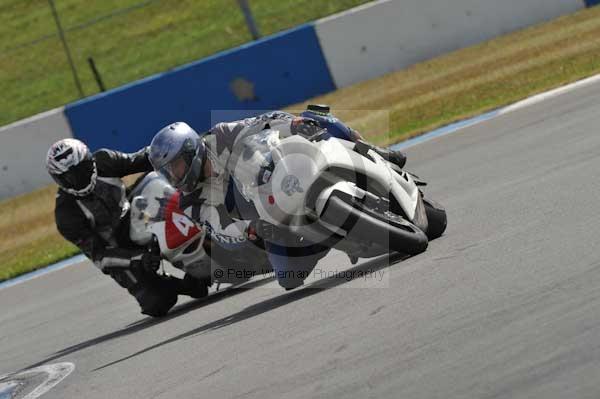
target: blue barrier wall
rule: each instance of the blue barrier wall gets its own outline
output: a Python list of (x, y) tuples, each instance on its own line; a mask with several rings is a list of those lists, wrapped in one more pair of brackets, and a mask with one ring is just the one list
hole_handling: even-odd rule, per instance
[(85, 142), (93, 149), (107, 147), (124, 151), (133, 151), (149, 143), (154, 134), (165, 125), (178, 120), (185, 121), (199, 131), (209, 129), (215, 121), (211, 121), (211, 110), (240, 110), (236, 116), (249, 116), (258, 112), (250, 110), (277, 109), (335, 89), (313, 25), (309, 24), (202, 60), (80, 101), (66, 106), (65, 112), (75, 137)]

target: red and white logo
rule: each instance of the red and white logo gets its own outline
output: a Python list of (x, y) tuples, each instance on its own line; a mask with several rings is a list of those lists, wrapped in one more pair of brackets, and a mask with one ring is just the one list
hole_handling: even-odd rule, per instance
[(170, 249), (176, 249), (195, 238), (201, 231), (196, 225), (179, 207), (180, 193), (176, 192), (171, 197), (165, 206), (164, 215), (166, 224), (165, 225), (165, 234), (167, 246)]

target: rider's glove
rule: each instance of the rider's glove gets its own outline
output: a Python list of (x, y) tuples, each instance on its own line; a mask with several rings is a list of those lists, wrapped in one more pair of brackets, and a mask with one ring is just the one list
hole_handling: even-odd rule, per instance
[(156, 273), (161, 263), (161, 258), (160, 254), (156, 254), (149, 252), (145, 252), (131, 259), (130, 264), (131, 268), (144, 272), (151, 273)]
[(161, 256), (159, 255), (148, 252), (147, 252), (142, 255), (141, 261), (141, 265), (143, 269), (149, 272), (155, 273), (158, 269), (160, 267), (161, 261)]
[(256, 241), (261, 238), (259, 234), (260, 225), (262, 224), (262, 221), (258, 220), (254, 220), (252, 221), (251, 221), (246, 229), (245, 234), (247, 240), (252, 241)]
[(291, 125), (291, 133), (294, 135), (298, 134), (303, 136), (310, 137), (314, 135), (323, 130), (317, 121), (310, 118), (301, 117), (297, 117), (292, 120)]
[(252, 220), (249, 224), (245, 232), (245, 236), (247, 240), (254, 243), (259, 246), (261, 246), (264, 244), (264, 240), (271, 241), (275, 233), (274, 230), (275, 226), (267, 222), (260, 220)]
[(160, 252), (151, 247), (144, 251), (120, 248), (110, 248), (104, 251), (103, 257), (95, 262), (96, 266), (106, 274), (112, 274), (113, 271), (124, 271), (130, 269), (134, 271), (155, 273), (158, 269), (161, 262)]
[(298, 238), (295, 234), (291, 233), (285, 228), (279, 227), (263, 220), (255, 220), (250, 222), (246, 230), (246, 238), (250, 241), (256, 243), (259, 245), (264, 243), (264, 241), (279, 243), (292, 241)]

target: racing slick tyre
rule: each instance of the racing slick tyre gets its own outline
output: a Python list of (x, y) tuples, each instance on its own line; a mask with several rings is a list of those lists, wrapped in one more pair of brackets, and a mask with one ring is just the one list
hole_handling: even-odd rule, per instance
[(424, 252), (428, 245), (428, 239), (425, 233), (420, 228), (409, 222), (405, 218), (390, 211), (382, 212), (368, 207), (353, 198), (342, 193), (336, 193), (331, 196), (321, 214), (320, 220), (346, 231), (346, 238), (361, 243), (368, 243), (388, 249), (388, 252), (400, 252), (410, 255), (414, 255)]
[(447, 217), (446, 212), (443, 206), (438, 203), (434, 201), (429, 199), (423, 198), (426, 213), (428, 221), (428, 227), (426, 231), (427, 236), (429, 240), (432, 240), (442, 236), (446, 229), (447, 225)]

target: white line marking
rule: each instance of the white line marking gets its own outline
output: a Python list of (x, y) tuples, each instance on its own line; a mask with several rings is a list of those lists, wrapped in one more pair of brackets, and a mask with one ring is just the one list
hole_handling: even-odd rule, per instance
[(26, 379), (28, 375), (42, 373), (46, 374), (44, 381), (24, 397), (21, 399), (36, 399), (44, 394), (57, 385), (75, 370), (75, 364), (68, 362), (62, 362), (64, 363), (59, 363), (40, 366), (35, 368), (26, 370), (13, 374), (1, 377), (0, 379), (10, 379), (8, 382), (1, 383), (0, 387), (7, 389), (19, 385), (19, 380)]
[(600, 74), (554, 89), (543, 93), (538, 94), (526, 99), (500, 109), (500, 115), (506, 114), (516, 110), (540, 103), (547, 100), (592, 84), (600, 82)]
[(70, 258), (34, 271), (14, 278), (0, 283), (0, 290), (14, 286), (22, 283), (62, 269), (73, 265), (81, 262), (88, 258), (83, 255), (77, 255), (77, 256)]
[(7, 382), (0, 382), (0, 399), (11, 399), (13, 395), (12, 394), (12, 393), (16, 387), (17, 388), (19, 384), (15, 382), (11, 381)]
[(59, 383), (76, 369), (74, 364), (65, 362), (51, 365), (46, 365), (25, 371), (25, 373), (34, 372), (45, 372), (49, 374), (42, 384), (38, 386), (35, 390), (28, 394), (24, 399), (36, 399), (47, 392)]

